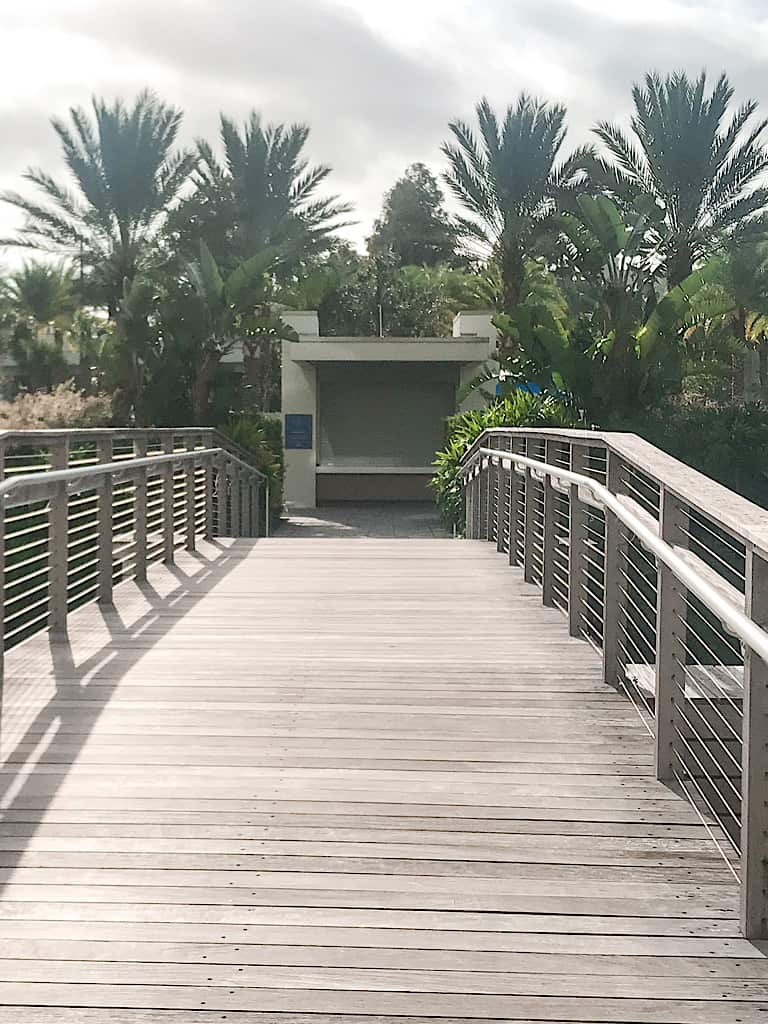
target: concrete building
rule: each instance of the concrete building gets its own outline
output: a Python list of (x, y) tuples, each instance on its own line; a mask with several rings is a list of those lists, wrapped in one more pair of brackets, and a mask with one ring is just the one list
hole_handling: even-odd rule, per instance
[[(316, 312), (292, 312), (283, 314), (300, 338), (282, 343), (282, 410), (285, 439), (285, 497), (288, 507), (312, 507), (326, 502), (350, 500), (426, 500), (435, 451), (442, 445), (445, 418), (458, 410), (457, 395), (462, 384), (474, 377), (496, 349), (496, 335), (489, 312), (462, 312), (455, 318), (452, 337), (434, 338), (320, 337)], [(469, 409), (478, 399), (474, 396), (460, 406)]]

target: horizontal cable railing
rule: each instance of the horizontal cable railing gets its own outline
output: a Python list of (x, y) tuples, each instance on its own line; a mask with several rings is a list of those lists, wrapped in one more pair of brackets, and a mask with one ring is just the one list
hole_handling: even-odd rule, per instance
[(657, 778), (678, 789), (697, 810), (740, 885), (742, 928), (748, 937), (768, 937), (768, 632), (768, 513), (631, 435), (566, 430), (534, 431), (502, 428), (485, 432), (468, 452), (463, 465), (467, 537), (492, 540), (541, 592), (544, 604), (559, 607), (567, 615), (570, 634), (590, 643), (601, 655), (604, 681), (626, 694), (655, 741)]
[[(81, 432), (15, 432), (12, 443), (38, 454), (27, 472), (11, 471), (0, 484), (3, 516), (0, 522), (0, 553), (4, 591), (0, 607), (0, 628), (3, 652), (42, 629), (63, 633), (69, 612), (90, 600), (111, 601), (114, 585), (129, 579), (145, 580), (148, 565), (158, 561), (172, 562), (177, 548), (195, 549), (197, 538), (256, 536), (269, 531), (269, 480), (257, 468), (221, 446), (201, 447), (201, 441), (217, 440), (213, 431)], [(0, 446), (12, 451), (7, 435), (0, 434)]]

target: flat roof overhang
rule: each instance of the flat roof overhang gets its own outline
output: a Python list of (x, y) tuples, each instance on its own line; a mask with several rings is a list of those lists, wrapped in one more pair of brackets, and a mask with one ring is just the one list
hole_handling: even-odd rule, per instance
[(491, 358), (489, 338), (420, 338), (340, 338), (285, 342), (284, 353), (295, 362), (418, 362), (473, 363), (482, 362)]

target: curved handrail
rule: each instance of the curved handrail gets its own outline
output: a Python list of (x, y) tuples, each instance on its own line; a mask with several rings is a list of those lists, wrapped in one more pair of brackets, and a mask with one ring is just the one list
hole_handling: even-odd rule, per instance
[(586, 488), (601, 506), (610, 510), (675, 577), (680, 583), (697, 596), (730, 632), (768, 663), (768, 633), (722, 595), (676, 553), (672, 547), (658, 536), (611, 491), (593, 478), (516, 453), (483, 447), (475, 450), (461, 470), (462, 477), (482, 467), (483, 460), (505, 462), (544, 474), (552, 479)]
[(263, 482), (268, 483), (268, 477), (259, 470), (222, 448), (209, 448), (143, 457), (119, 462), (100, 463), (88, 466), (49, 471), (45, 473), (35, 473), (19, 474), (0, 482), (0, 501), (8, 506), (25, 503), (28, 499), (17, 494), (19, 501), (13, 502), (14, 493), (32, 490), (46, 491), (65, 483), (71, 494), (93, 487), (93, 481), (106, 477), (121, 479), (129, 479), (141, 470), (170, 465), (175, 466), (206, 461), (224, 457), (229, 462), (237, 465)]

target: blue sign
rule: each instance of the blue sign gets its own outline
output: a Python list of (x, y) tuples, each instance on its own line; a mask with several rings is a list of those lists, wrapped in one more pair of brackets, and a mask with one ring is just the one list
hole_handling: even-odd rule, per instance
[[(541, 395), (541, 387), (535, 382), (526, 382), (528, 383), (516, 384), (514, 389), (529, 393), (533, 395)], [(497, 382), (495, 392), (496, 396), (501, 396), (502, 392), (502, 387), (501, 382)]]
[(311, 414), (285, 414), (285, 449), (313, 449), (313, 418)]

